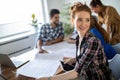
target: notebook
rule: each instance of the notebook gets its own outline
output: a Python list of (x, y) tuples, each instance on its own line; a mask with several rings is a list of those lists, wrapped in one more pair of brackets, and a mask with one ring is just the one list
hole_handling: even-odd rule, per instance
[(70, 38), (71, 39), (75, 40), (78, 35), (79, 34), (75, 33), (71, 35)]
[(0, 54), (0, 64), (3, 65), (11, 67), (18, 68), (23, 65), (29, 62), (29, 60), (23, 61), (19, 61), (14, 59), (8, 58), (10, 57), (6, 54)]

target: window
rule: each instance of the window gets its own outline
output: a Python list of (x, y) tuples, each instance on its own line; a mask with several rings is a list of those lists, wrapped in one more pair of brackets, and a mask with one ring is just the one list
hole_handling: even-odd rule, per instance
[(31, 17), (31, 15), (34, 13), (35, 14), (38, 20), (38, 22), (43, 22), (43, 18), (42, 7), (41, 0), (0, 0), (0, 24), (4, 24), (18, 21), (24, 21), (33, 19)]

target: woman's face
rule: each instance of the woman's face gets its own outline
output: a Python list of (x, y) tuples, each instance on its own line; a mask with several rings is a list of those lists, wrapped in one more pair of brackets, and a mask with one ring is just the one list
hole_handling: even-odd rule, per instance
[(79, 34), (84, 36), (86, 32), (87, 32), (90, 27), (90, 14), (88, 12), (84, 11), (78, 11), (80, 12), (76, 12), (73, 20), (74, 25), (76, 29)]
[(96, 13), (100, 13), (101, 11), (101, 7), (98, 5), (95, 7), (90, 6), (91, 10)]

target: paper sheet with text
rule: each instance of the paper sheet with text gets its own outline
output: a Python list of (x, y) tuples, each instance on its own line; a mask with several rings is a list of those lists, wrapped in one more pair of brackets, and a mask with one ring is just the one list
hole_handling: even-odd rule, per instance
[(61, 55), (59, 54), (54, 53), (51, 53), (47, 54), (36, 54), (35, 58), (36, 57), (33, 61), (31, 61), (17, 70), (17, 73), (25, 76), (36, 78), (44, 77), (53, 76), (58, 68), (60, 64), (60, 59), (61, 61), (63, 57), (62, 53)]

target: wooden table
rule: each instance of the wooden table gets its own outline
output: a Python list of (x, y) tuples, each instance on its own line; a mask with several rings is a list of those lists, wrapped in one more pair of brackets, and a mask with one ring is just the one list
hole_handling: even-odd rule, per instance
[[(27, 77), (16, 73), (17, 71), (18, 70), (14, 68), (1, 65), (1, 76), (5, 78), (5, 80), (35, 80), (35, 78)], [(29, 60), (27, 59), (31, 60), (30, 59), (32, 60), (34, 57), (34, 50), (33, 50), (31, 51), (30, 51), (26, 53), (19, 56), (16, 56), (19, 58), (24, 60), (25, 59)], [(28, 57), (27, 58), (27, 56), (28, 56)]]
[[(29, 77), (24, 76), (16, 73), (16, 70), (18, 69), (8, 67), (6, 66), (1, 66), (1, 73), (2, 71), (1, 75), (4, 79), (5, 77), (5, 80), (35, 80), (35, 78)], [(62, 73), (63, 72), (60, 67), (59, 67), (55, 74), (55, 75), (58, 74)]]
[[(11, 68), (6, 66), (1, 66), (1, 74), (0, 75), (3, 76), (6, 80), (35, 80), (35, 78), (32, 78), (32, 77), (27, 77), (19, 74), (17, 74), (17, 69), (14, 68)], [(31, 51), (24, 54), (20, 55), (19, 58), (21, 58), (22, 60), (27, 59), (27, 60), (33, 60), (35, 56), (35, 53), (37, 53), (35, 51)], [(45, 47), (47, 49), (51, 51), (53, 50), (53, 48), (55, 46), (55, 47), (58, 46), (57, 51), (59, 52), (61, 47), (58, 46), (59, 44), (61, 44), (60, 42), (59, 44), (55, 44), (55, 45), (53, 45), (50, 47), (49, 45), (48, 47)], [(66, 42), (63, 42), (63, 44), (65, 44), (66, 45), (66, 47), (69, 47), (70, 46), (70, 48), (66, 48), (70, 50), (75, 48), (74, 45), (72, 44), (71, 47), (70, 44), (65, 44)], [(63, 72), (59, 66), (58, 70), (56, 71), (55, 75), (60, 73)], [(65, 53), (68, 53), (67, 50), (64, 50), (64, 51), (60, 51), (64, 53), (65, 52)], [(74, 51), (73, 51), (72, 54), (75, 54), (73, 53)], [(61, 50), (63, 50), (62, 48)], [(71, 51), (68, 51), (71, 52)], [(73, 46), (73, 47), (72, 46)], [(63, 48), (63, 47), (62, 47)], [(71, 54), (71, 53), (70, 54)]]
[[(0, 73), (1, 71), (0, 75), (6, 80), (35, 80), (35, 78), (25, 76), (17, 73), (17, 69), (15, 68), (10, 67), (1, 65), (1, 69)], [(31, 51), (31, 52), (26, 53), (21, 56), (18, 57), (21, 58), (23, 57), (23, 60), (24, 58), (27, 59), (28, 58), (32, 60), (35, 54), (33, 52), (35, 51)], [(59, 66), (55, 74), (55, 75), (60, 73), (63, 72), (60, 67), (61, 66)], [(30, 56), (28, 57), (24, 57), (25, 56)], [(18, 69), (19, 69), (19, 68), (18, 67)]]

